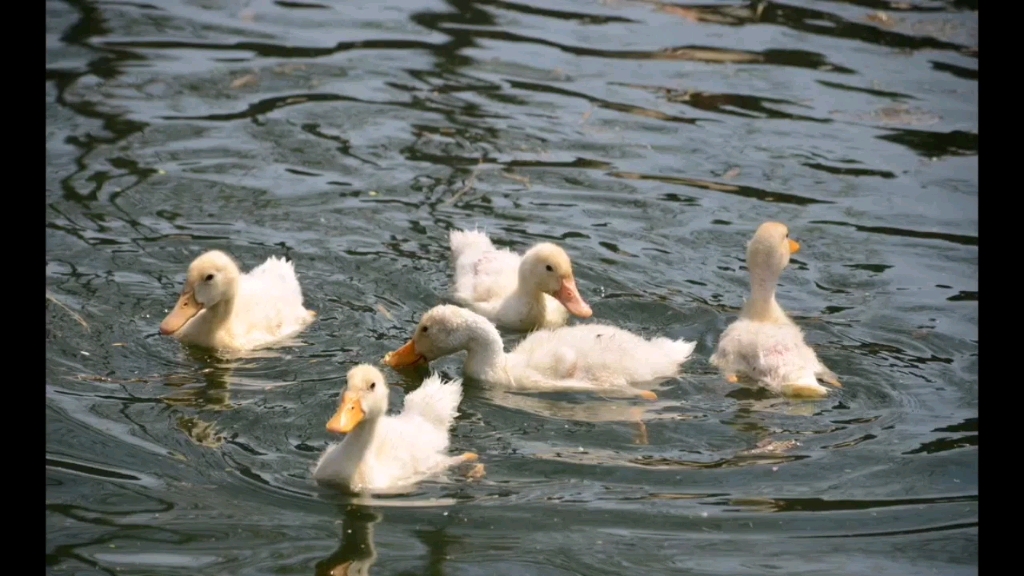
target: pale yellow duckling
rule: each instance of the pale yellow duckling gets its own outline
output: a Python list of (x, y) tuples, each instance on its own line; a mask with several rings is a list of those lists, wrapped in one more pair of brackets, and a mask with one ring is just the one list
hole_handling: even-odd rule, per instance
[(461, 379), (445, 382), (435, 374), (426, 379), (420, 387), (406, 396), (403, 411), (397, 415), (387, 415), (389, 391), (383, 374), (373, 366), (362, 364), (350, 369), (340, 406), (327, 425), (327, 431), (347, 435), (343, 441), (328, 448), (315, 466), (312, 477), (319, 483), (334, 484), (353, 492), (396, 492), (408, 489), (424, 479), (442, 472), (451, 466), (476, 460), (478, 455), (470, 452), (454, 457), (448, 455), (449, 431), (458, 414), (457, 409), (462, 397)]
[(800, 250), (799, 244), (790, 238), (788, 228), (781, 223), (767, 222), (760, 226), (748, 245), (747, 262), (751, 285), (751, 295), (744, 305), (738, 319), (726, 329), (710, 362), (720, 369), (729, 382), (752, 382), (779, 394), (802, 397), (824, 397), (829, 391), (818, 383), (819, 379), (834, 387), (842, 387), (836, 375), (821, 363), (812, 349), (806, 344), (801, 329), (786, 315), (775, 299), (776, 286), (783, 269), (789, 264), (790, 255)]
[(291, 262), (272, 257), (248, 273), (243, 274), (233, 259), (224, 252), (213, 250), (198, 257), (189, 266), (185, 284), (177, 304), (160, 325), (160, 333), (172, 336), (183, 343), (217, 349), (237, 351), (262, 347), (298, 334), (314, 320), (317, 313), (304, 309), (302, 292)]
[(450, 234), (451, 256), (455, 268), (452, 295), (455, 301), (490, 320), (500, 328), (521, 331), (562, 326), (567, 322), (570, 313), (582, 318), (589, 318), (593, 311), (580, 295), (576, 285), (570, 258), (563, 249), (553, 243), (541, 243), (534, 246), (521, 256), (506, 249), (496, 249), (486, 234), (478, 231), (453, 230)]
[(646, 389), (679, 375), (682, 365), (692, 354), (696, 343), (662, 337), (647, 339), (617, 327), (598, 324), (585, 324), (533, 331), (509, 353), (505, 353), (501, 336), (496, 327), (482, 315), (454, 305), (440, 305), (424, 313), (409, 343), (385, 356), (384, 362), (393, 368), (400, 368), (443, 357), (464, 350), (468, 352), (464, 365), (464, 374), (500, 388), (522, 391), (561, 391), (596, 392), (609, 395), (638, 396), (652, 400), (657, 398), (656, 393)]

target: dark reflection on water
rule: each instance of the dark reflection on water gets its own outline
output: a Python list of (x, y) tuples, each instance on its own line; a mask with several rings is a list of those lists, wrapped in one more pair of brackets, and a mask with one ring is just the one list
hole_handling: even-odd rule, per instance
[(373, 539), (373, 527), (383, 519), (381, 515), (360, 506), (349, 506), (343, 511), (341, 527), (341, 543), (337, 550), (328, 557), (316, 564), (316, 575), (321, 576), (331, 576), (368, 574), (377, 557)]
[[(531, 2), (492, 0), (370, 2), (147, 3), (47, 0), (47, 374), (47, 571), (56, 574), (556, 574), (977, 573), (977, 68), (977, 3), (897, 1), (681, 3), (622, 0)], [(451, 450), (478, 452), (487, 470), (481, 479), (452, 473), (399, 496), (364, 498), (317, 487), (309, 471), (333, 438), (325, 430), (347, 370), (356, 362), (374, 362), (406, 340), (421, 313), (444, 300), (449, 284), (447, 230), (485, 228), (498, 245), (520, 251), (543, 239), (564, 244), (595, 317), (642, 333), (697, 340), (696, 358), (650, 402), (567, 394), (511, 394), (468, 380)], [(317, 322), (292, 345), (259, 353), (227, 356), (183, 347), (156, 334), (194, 256), (210, 248), (228, 250), (249, 269), (275, 254), (292, 259)], [(845, 387), (826, 400), (799, 403), (723, 383), (706, 360), (748, 293), (744, 249), (753, 229), (767, 218), (785, 221), (802, 247), (781, 279), (778, 296)], [(428, 372), (388, 372), (394, 409)], [(433, 364), (446, 378), (460, 375), (460, 358)]]
[[(370, 574), (372, 568), (378, 559), (374, 538), (374, 530), (385, 517), (385, 513), (360, 505), (343, 506), (339, 514), (343, 518), (340, 525), (341, 541), (337, 549), (326, 558), (316, 563), (314, 572), (319, 576), (353, 576)], [(406, 568), (395, 572), (402, 575), (421, 574), (427, 576), (439, 576), (448, 573), (445, 568), (446, 561), (450, 558), (449, 547), (463, 543), (463, 538), (449, 536), (444, 527), (414, 530), (411, 534), (418, 544), (425, 548), (422, 565), (414, 568)]]

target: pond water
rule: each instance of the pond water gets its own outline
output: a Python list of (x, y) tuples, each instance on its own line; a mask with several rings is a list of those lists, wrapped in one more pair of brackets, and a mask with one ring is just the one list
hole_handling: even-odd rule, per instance
[[(885, 0), (668, 3), (623, 0), (169, 1), (47, 0), (46, 564), (51, 574), (524, 574), (975, 574), (978, 560), (978, 113), (977, 3)], [(695, 356), (652, 402), (577, 394), (499, 394), (468, 380), (451, 450), (479, 452), (487, 476), (474, 480), (450, 473), (400, 497), (357, 498), (315, 486), (309, 469), (333, 438), (325, 429), (348, 369), (404, 344), (421, 313), (444, 300), (450, 283), (448, 229), (485, 228), (499, 245), (521, 250), (540, 240), (556, 240), (571, 254), (580, 291), (599, 319), (636, 331), (698, 341)], [(227, 250), (250, 269), (275, 254), (294, 260), (309, 308), (320, 314), (299, 345), (228, 360), (157, 335), (195, 255), (213, 248)], [(706, 360), (748, 293), (744, 245), (764, 220), (784, 221), (803, 248), (782, 276), (778, 298), (845, 386), (824, 400), (801, 403), (735, 387), (718, 376)], [(395, 409), (424, 374), (387, 372)], [(462, 374), (458, 355), (432, 364), (447, 378)]]

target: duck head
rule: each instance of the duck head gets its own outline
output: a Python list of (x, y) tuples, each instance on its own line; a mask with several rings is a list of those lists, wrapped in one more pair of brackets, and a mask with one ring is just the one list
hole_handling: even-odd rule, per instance
[(800, 249), (800, 245), (789, 237), (788, 227), (778, 222), (765, 222), (759, 226), (747, 248), (747, 266), (752, 277), (763, 277), (767, 279), (777, 279), (789, 262), (791, 255), (797, 253)]
[[(430, 361), (464, 350), (469, 350), (475, 338), (479, 339), (481, 330), (488, 332), (487, 336), (493, 339), (498, 330), (480, 315), (454, 305), (440, 305), (429, 310), (421, 318), (410, 340), (402, 347), (386, 355), (383, 361), (393, 368), (403, 368)], [(497, 339), (500, 346), (500, 335)]]
[(592, 309), (581, 297), (577, 288), (570, 259), (567, 253), (557, 245), (550, 243), (542, 243), (534, 246), (525, 253), (519, 268), (519, 282), (521, 286), (548, 294), (555, 298), (573, 315), (583, 318), (592, 316)]
[(173, 334), (181, 329), (201, 311), (233, 299), (237, 289), (238, 280), (241, 275), (239, 268), (232, 258), (223, 252), (215, 250), (205, 253), (194, 260), (188, 269), (185, 285), (173, 310), (165, 317), (160, 326), (160, 333), (166, 335)]
[(378, 419), (386, 413), (388, 406), (388, 386), (382, 373), (374, 367), (366, 364), (354, 366), (348, 373), (346, 386), (343, 390), (339, 408), (326, 425), (328, 431), (340, 434), (347, 434), (357, 427), (362, 421), (372, 421)]

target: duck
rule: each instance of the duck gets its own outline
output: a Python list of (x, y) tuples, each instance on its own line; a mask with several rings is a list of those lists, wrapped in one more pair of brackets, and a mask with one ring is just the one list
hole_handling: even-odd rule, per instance
[(467, 351), (463, 372), (467, 376), (501, 388), (522, 391), (598, 392), (610, 395), (637, 396), (650, 400), (658, 396), (648, 388), (679, 375), (681, 366), (692, 354), (696, 343), (660, 337), (648, 339), (614, 326), (591, 323), (536, 330), (527, 335), (511, 352), (505, 354), (503, 342), (497, 327), (483, 316), (465, 308), (449, 304), (443, 304), (430, 309), (421, 318), (410, 340), (403, 346), (385, 356), (384, 363), (395, 369), (409, 367), (462, 351)]
[(160, 324), (159, 333), (172, 337), (185, 344), (230, 351), (250, 350), (267, 346), (296, 335), (314, 321), (316, 313), (304, 308), (302, 291), (292, 262), (272, 256), (259, 266), (243, 274), (234, 259), (222, 250), (211, 250), (195, 258), (188, 267), (185, 285), (175, 306)]
[(777, 282), (792, 255), (800, 250), (800, 244), (790, 238), (788, 226), (777, 222), (765, 222), (759, 226), (748, 245), (746, 259), (751, 285), (750, 297), (744, 304), (737, 320), (728, 326), (721, 336), (716, 350), (709, 360), (730, 383), (751, 383), (783, 396), (818, 398), (828, 396), (828, 389), (820, 384), (819, 380), (836, 388), (842, 387), (838, 377), (821, 362), (812, 348), (805, 343), (803, 332), (778, 304), (775, 297)]
[(449, 430), (454, 423), (462, 397), (462, 379), (443, 381), (438, 374), (433, 374), (405, 398), (402, 413), (388, 416), (389, 390), (383, 374), (373, 365), (359, 364), (349, 371), (339, 407), (326, 426), (329, 432), (346, 435), (343, 441), (330, 445), (319, 459), (313, 470), (313, 478), (319, 484), (337, 486), (354, 493), (396, 493), (410, 489), (425, 478), (441, 473), (451, 466), (478, 460), (478, 454), (466, 452), (458, 456), (448, 456)]
[(521, 255), (506, 249), (496, 249), (489, 237), (484, 233), (476, 230), (452, 230), (449, 236), (454, 274), (451, 296), (454, 301), (494, 322), (499, 328), (523, 332), (541, 328), (559, 327), (567, 323), (570, 313), (581, 318), (589, 318), (594, 312), (578, 291), (571, 261), (565, 250), (553, 243), (538, 243)]

